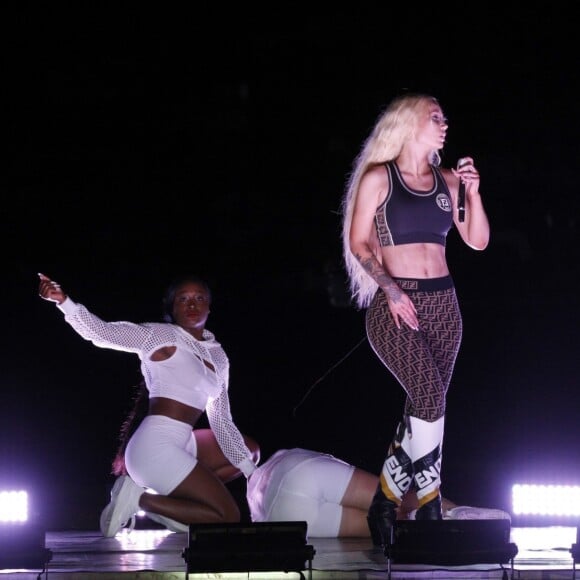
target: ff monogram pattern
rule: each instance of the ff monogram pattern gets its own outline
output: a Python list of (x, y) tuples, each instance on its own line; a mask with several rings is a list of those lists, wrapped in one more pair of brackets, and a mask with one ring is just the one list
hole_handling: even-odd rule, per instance
[(401, 329), (397, 329), (390, 312), (384, 292), (378, 290), (366, 313), (366, 328), (369, 341), (377, 356), (397, 379), (406, 392), (405, 415), (413, 416), (426, 421), (433, 422), (445, 414), (446, 396), (462, 337), (462, 318), (454, 288), (449, 289), (429, 292), (407, 290), (416, 307), (419, 323), (419, 330), (415, 331), (402, 324)]

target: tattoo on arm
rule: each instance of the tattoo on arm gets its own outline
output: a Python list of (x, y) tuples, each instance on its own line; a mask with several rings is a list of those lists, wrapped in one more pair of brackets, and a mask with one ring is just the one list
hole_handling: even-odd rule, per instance
[(360, 254), (355, 254), (355, 256), (365, 270), (376, 282), (386, 294), (388, 298), (396, 302), (400, 299), (403, 294), (403, 292), (397, 283), (393, 279), (384, 269), (375, 257), (371, 255), (371, 256), (364, 258)]

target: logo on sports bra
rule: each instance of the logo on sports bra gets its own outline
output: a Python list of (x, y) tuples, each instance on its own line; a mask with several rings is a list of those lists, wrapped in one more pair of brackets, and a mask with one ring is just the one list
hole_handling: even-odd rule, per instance
[(452, 210), (451, 205), (449, 197), (445, 194), (442, 193), (437, 195), (436, 200), (437, 206), (444, 211), (449, 212), (453, 211)]

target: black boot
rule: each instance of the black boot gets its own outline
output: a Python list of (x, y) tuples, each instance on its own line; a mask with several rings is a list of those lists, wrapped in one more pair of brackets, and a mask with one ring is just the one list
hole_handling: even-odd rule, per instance
[(367, 519), (372, 541), (374, 546), (383, 548), (391, 542), (391, 530), (396, 518), (396, 512), (397, 504), (389, 499), (385, 496), (379, 483), (368, 512)]
[(439, 493), (436, 497), (425, 504), (417, 510), (415, 517), (416, 520), (443, 520), (442, 511), (441, 497)]

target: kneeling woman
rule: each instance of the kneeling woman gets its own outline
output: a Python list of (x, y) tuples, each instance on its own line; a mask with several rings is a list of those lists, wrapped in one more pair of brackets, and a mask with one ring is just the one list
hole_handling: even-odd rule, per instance
[[(111, 492), (111, 501), (102, 512), (100, 520), (101, 531), (105, 537), (113, 537), (140, 509), (186, 526), (192, 523), (234, 523), (240, 521), (240, 508), (223, 481), (241, 472), (248, 478), (256, 468), (259, 452), (256, 445), (251, 451), (232, 419), (228, 395), (229, 377), (229, 360), (222, 347), (205, 327), (210, 310), (211, 294), (208, 285), (198, 277), (188, 276), (175, 281), (167, 290), (163, 303), (165, 322), (156, 323), (108, 322), (104, 321), (70, 298), (56, 282), (40, 273), (39, 296), (56, 303), (68, 322), (77, 333), (97, 346), (137, 354), (141, 362), (141, 370), (149, 396), (148, 413), (128, 441), (124, 456), (127, 474), (118, 478)], [(200, 462), (197, 438), (191, 433), (204, 411), (221, 450), (230, 464), (230, 475), (220, 476), (216, 467)], [(145, 488), (152, 489), (155, 493), (146, 493)]]

